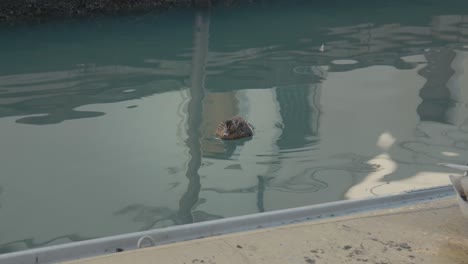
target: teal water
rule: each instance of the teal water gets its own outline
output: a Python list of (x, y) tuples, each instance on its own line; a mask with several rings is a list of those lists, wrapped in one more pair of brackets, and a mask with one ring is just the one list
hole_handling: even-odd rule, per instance
[[(448, 170), (434, 165), (439, 162), (464, 163), (468, 157), (468, 74), (468, 3), (464, 1), (393, 1), (389, 3), (361, 2), (279, 1), (268, 4), (241, 5), (233, 8), (218, 7), (208, 12), (184, 10), (128, 16), (98, 18), (0, 27), (0, 253), (162, 227), (347, 199), (352, 199), (448, 184)], [(224, 143), (213, 136), (218, 122), (237, 114), (245, 117), (256, 127), (254, 138)]]

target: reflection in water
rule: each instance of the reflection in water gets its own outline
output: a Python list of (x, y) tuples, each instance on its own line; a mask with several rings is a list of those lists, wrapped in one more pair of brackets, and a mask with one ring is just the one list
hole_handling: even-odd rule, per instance
[(276, 93), (278, 102), (278, 106), (282, 122), (282, 133), (277, 142), (278, 148), (288, 150), (302, 148), (312, 143), (310, 138), (316, 137), (319, 129), (319, 114), (315, 112), (319, 110), (317, 106), (310, 106), (310, 94), (316, 92), (319, 88), (316, 86), (311, 88), (307, 86), (305, 87), (280, 87), (276, 89)]
[[(170, 209), (165, 207), (160, 207), (140, 205), (134, 205), (128, 206), (115, 213), (118, 215), (122, 214), (137, 213), (133, 220), (134, 221), (146, 223), (141, 230), (148, 230), (163, 222), (169, 221), (169, 225), (176, 224), (184, 224), (220, 218), (200, 211), (192, 212), (192, 210), (199, 201), (199, 195), (201, 187), (200, 178), (198, 171), (201, 165), (200, 125), (203, 119), (202, 114), (202, 108), (204, 97), (204, 82), (205, 74), (206, 56), (208, 49), (210, 12), (205, 10), (197, 12), (195, 17), (194, 38), (194, 45), (190, 92), (190, 97), (187, 109), (187, 119), (188, 139), (186, 140), (188, 152), (190, 158), (187, 167), (186, 176), (188, 180), (187, 190), (180, 199), (178, 212), (174, 212)], [(176, 173), (175, 168), (169, 168), (169, 172), (172, 174)], [(178, 186), (177, 182), (170, 188), (172, 189)]]
[(224, 142), (214, 137), (214, 133), (215, 129), (220, 122), (228, 119), (238, 114), (238, 100), (236, 97), (236, 91), (223, 93), (207, 94), (203, 103), (203, 117), (204, 117), (202, 125), (202, 148), (204, 157), (227, 159), (232, 156), (237, 146), (236, 142)]
[(138, 222), (143, 224), (141, 231), (146, 230), (153, 228), (158, 225), (163, 226), (172, 225), (178, 223), (175, 212), (169, 208), (165, 207), (146, 206), (141, 204), (133, 204), (119, 210), (114, 213), (116, 216), (129, 214), (133, 214), (134, 216), (132, 219), (132, 221)]
[(85, 237), (75, 234), (67, 234), (69, 235), (64, 235), (56, 237), (46, 241), (36, 242), (34, 238), (29, 238), (21, 240), (16, 241), (12, 241), (1, 245), (0, 250), (0, 254), (28, 249), (42, 247), (60, 243), (60, 244), (65, 243), (74, 242), (92, 239), (97, 237)]
[(452, 107), (454, 103), (447, 85), (454, 72), (450, 65), (454, 59), (456, 54), (452, 49), (444, 48), (437, 49), (430, 49), (425, 55), (428, 64), (418, 73), (427, 80), (425, 84), (420, 91), (420, 96), (422, 100), (417, 109), (418, 114), (422, 121), (430, 121), (444, 123), (448, 123), (447, 111)]
[[(99, 103), (110, 103), (136, 99), (181, 88), (181, 84), (176, 81), (161, 81), (153, 73), (142, 70), (122, 67), (113, 67), (109, 68), (102, 68), (91, 73), (83, 73), (74, 71), (68, 72), (56, 72), (0, 77), (0, 117), (10, 116), (41, 115), (21, 118), (16, 119), (18, 123), (38, 125), (54, 124), (73, 119), (97, 117), (105, 114), (101, 112), (83, 111), (76, 111), (75, 109), (84, 105)], [(136, 87), (136, 91), (130, 92), (126, 91), (130, 87)], [(40, 82), (30, 82), (40, 78)]]
[[(466, 15), (440, 15), (448, 13), (457, 14), (468, 4), (457, 0), (449, 6), (431, 0), (425, 5), (393, 2), (383, 7), (372, 0), (352, 11), (341, 4), (320, 4), (303, 1), (273, 5), (255, 4), (246, 8), (240, 3), (235, 9), (216, 9), (194, 13), (186, 10), (161, 14), (41, 24), (31, 27), (0, 28), (4, 41), (0, 42), (0, 114), (2, 161), (2, 185), (10, 191), (1, 194), (0, 217), (6, 228), (0, 229), (0, 251), (6, 252), (88, 238), (292, 207), (448, 184), (447, 171), (432, 164), (440, 162), (463, 163), (468, 159), (468, 112), (467, 108), (468, 20)], [(213, 136), (218, 122), (237, 114), (243, 116), (255, 126), (254, 138), (224, 143)]]
[(265, 211), (264, 204), (264, 194), (265, 190), (266, 180), (264, 176), (257, 176), (258, 181), (257, 200), (257, 207), (259, 212), (263, 212)]
[(203, 102), (205, 94), (204, 89), (204, 85), (206, 57), (208, 51), (209, 29), (210, 18), (209, 11), (198, 11), (195, 18), (194, 37), (194, 45), (190, 93), (191, 96), (189, 100), (187, 111), (188, 134), (187, 145), (190, 158), (187, 167), (186, 176), (189, 181), (186, 191), (179, 201), (179, 208), (178, 217), (181, 224), (191, 223), (194, 221), (192, 213), (192, 210), (199, 199), (199, 195), (201, 187), (199, 171), (201, 164), (202, 155), (200, 142), (201, 138), (200, 126), (202, 122)]

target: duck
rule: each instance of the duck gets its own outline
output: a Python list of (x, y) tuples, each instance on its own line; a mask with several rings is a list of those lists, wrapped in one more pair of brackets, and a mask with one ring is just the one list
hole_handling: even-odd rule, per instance
[(234, 140), (253, 136), (253, 130), (252, 126), (248, 121), (243, 118), (239, 116), (234, 116), (233, 118), (226, 120), (222, 122), (217, 127), (216, 132), (216, 136), (223, 140)]
[(437, 165), (439, 165), (464, 171), (464, 175), (462, 176), (449, 175), (450, 180), (454, 188), (457, 193), (457, 201), (459, 205), (461, 211), (464, 216), (464, 217), (468, 218), (468, 166), (462, 165), (453, 164), (445, 163), (440, 163)]

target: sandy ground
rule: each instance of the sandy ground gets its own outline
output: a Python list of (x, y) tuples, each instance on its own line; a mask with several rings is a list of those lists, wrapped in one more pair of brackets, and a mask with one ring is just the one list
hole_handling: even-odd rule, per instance
[(75, 264), (134, 263), (178, 263), (182, 264), (267, 263), (373, 263), (377, 264), (404, 263), (468, 263), (468, 219), (463, 218), (455, 199), (443, 199), (395, 209), (389, 209), (357, 214), (348, 216), (266, 229), (189, 241), (125, 252), (70, 262)]

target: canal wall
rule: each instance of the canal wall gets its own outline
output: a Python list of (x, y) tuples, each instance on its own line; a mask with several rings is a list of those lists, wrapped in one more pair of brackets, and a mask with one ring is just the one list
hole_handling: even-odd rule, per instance
[(10, 21), (11, 22), (32, 19), (42, 19), (60, 17), (83, 17), (119, 13), (125, 13), (143, 11), (162, 10), (177, 7), (191, 7), (197, 5), (213, 4), (214, 0), (0, 0), (0, 22)]

